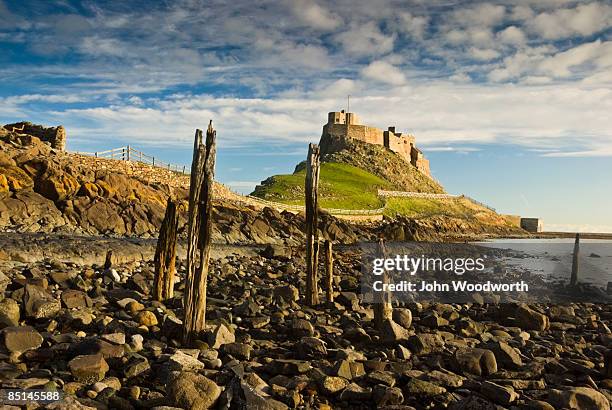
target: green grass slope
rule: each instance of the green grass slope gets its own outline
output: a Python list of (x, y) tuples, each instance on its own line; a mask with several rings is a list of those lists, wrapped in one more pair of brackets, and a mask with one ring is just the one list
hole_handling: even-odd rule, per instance
[[(359, 209), (376, 209), (384, 206), (384, 202), (377, 196), (377, 189), (395, 189), (392, 184), (377, 176), (354, 166), (340, 163), (324, 162), (321, 166), (319, 188), (319, 204), (324, 208)], [(272, 176), (256, 187), (252, 195), (268, 200), (289, 204), (297, 204), (302, 205), (304, 201), (304, 191), (305, 169), (302, 167), (292, 174)]]

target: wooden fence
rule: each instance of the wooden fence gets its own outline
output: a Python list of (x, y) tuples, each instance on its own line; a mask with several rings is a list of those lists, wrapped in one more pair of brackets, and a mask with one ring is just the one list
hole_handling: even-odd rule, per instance
[(145, 164), (160, 168), (163, 168), (175, 172), (186, 174), (186, 165), (177, 165), (162, 161), (133, 148), (129, 145), (104, 151), (92, 152), (77, 152), (77, 154), (92, 156), (99, 158), (118, 160), (139, 162)]

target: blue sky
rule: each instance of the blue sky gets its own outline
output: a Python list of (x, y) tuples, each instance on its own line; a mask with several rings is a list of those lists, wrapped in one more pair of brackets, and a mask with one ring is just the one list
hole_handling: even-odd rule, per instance
[(176, 163), (189, 163), (194, 128), (203, 128), (212, 117), (219, 134), (218, 180), (245, 192), (270, 174), (290, 172), (306, 155), (307, 142), (317, 142), (327, 112), (345, 108), (347, 95), (351, 94), (351, 110), (357, 112), (365, 123), (381, 127), (393, 125), (416, 136), (418, 144), (430, 159), (433, 174), (451, 193), (465, 193), (504, 212), (543, 217), (547, 229), (612, 231), (612, 160), (612, 3), (608, 1), (523, 0), (517, 1), (324, 1), (304, 0), (281, 1), (56, 1), (0, 0), (0, 123), (28, 120), (49, 125), (65, 124), (71, 150), (94, 151), (128, 144)]

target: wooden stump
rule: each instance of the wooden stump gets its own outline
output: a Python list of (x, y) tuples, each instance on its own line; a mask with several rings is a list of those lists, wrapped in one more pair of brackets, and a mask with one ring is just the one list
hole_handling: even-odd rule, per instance
[(104, 269), (110, 269), (112, 266), (112, 258), (113, 252), (112, 250), (108, 250), (106, 254), (104, 266)]
[[(391, 295), (387, 290), (386, 292), (376, 292), (376, 297), (374, 307), (374, 323), (376, 328), (380, 329), (385, 321), (392, 319), (392, 314)], [(386, 258), (387, 254), (383, 239), (381, 237), (378, 244), (378, 252), (381, 258)], [(389, 282), (388, 273), (384, 271), (382, 278), (383, 283), (386, 284)]]
[(306, 305), (311, 306), (319, 304), (318, 276), (317, 272), (318, 250), (318, 186), (320, 166), (320, 153), (318, 145), (314, 144), (309, 144), (306, 175), (305, 182), (305, 201), (306, 223), (306, 263), (307, 267), (306, 290)]
[(177, 241), (178, 221), (177, 203), (172, 198), (168, 198), (165, 216), (160, 229), (154, 261), (155, 265), (154, 296), (156, 301), (164, 301), (173, 297), (175, 272), (176, 250)]
[(202, 144), (202, 130), (196, 130), (193, 160), (191, 170), (188, 222), (187, 276), (184, 300), (185, 314), (183, 325), (183, 343), (190, 346), (195, 339), (201, 336), (205, 329), (206, 300), (207, 282), (212, 231), (212, 222), (211, 218), (216, 146), (216, 133), (210, 121), (206, 135), (206, 143)]
[(334, 298), (333, 291), (333, 257), (332, 242), (326, 239), (325, 244), (325, 255), (326, 277), (327, 281), (326, 294), (326, 298), (328, 302), (333, 302)]

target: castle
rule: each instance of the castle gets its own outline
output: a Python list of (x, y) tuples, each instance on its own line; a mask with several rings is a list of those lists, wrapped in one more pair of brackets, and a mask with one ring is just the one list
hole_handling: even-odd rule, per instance
[(424, 174), (431, 177), (429, 166), (429, 161), (424, 156), (421, 150), (416, 147), (414, 136), (397, 132), (394, 126), (390, 126), (384, 131), (380, 129), (366, 125), (360, 124), (356, 113), (342, 111), (338, 112), (329, 112), (327, 124), (323, 125), (323, 136), (333, 136), (338, 138), (353, 139), (372, 144), (384, 146), (397, 154)]

